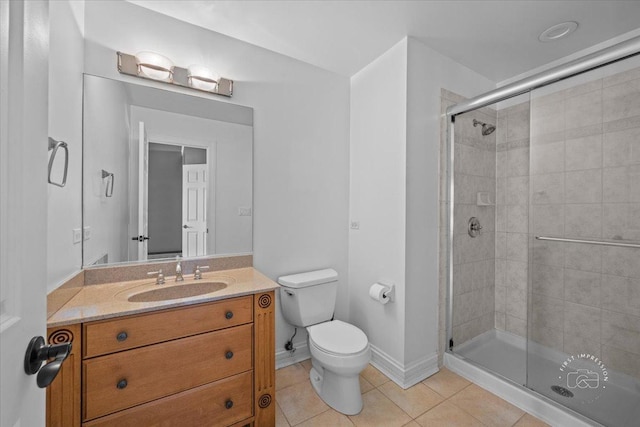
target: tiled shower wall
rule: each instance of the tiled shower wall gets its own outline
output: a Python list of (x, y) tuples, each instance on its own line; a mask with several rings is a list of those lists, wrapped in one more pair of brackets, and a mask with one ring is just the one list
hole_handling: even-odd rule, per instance
[[(531, 227), (534, 235), (564, 236), (568, 238), (640, 240), (640, 68), (629, 71), (542, 96), (533, 94), (531, 116)], [(589, 352), (600, 357), (608, 367), (640, 378), (640, 249), (609, 247), (581, 244), (534, 241), (533, 254), (530, 334), (533, 340), (570, 354)]]
[(529, 143), (530, 115), (528, 95), (526, 101), (511, 107), (499, 110), (496, 133), (496, 194), (495, 299), (495, 329), (504, 330), (525, 337), (527, 332), (527, 279), (528, 257), (528, 220), (529, 176)]
[[(492, 124), (496, 123), (496, 111), (485, 107), (472, 113), (458, 116), (455, 125), (456, 133), (454, 159), (455, 181), (453, 284), (454, 299), (453, 316), (453, 335), (454, 343), (462, 343), (493, 328), (494, 323), (495, 263), (495, 206), (477, 206), (477, 192), (490, 193), (491, 200), (495, 198), (495, 140), (495, 132), (487, 136), (482, 135), (480, 126), (473, 127), (473, 119)], [(446, 237), (444, 228), (446, 216), (446, 139), (442, 138), (441, 175), (441, 243)], [(470, 217), (478, 217), (483, 228), (481, 234), (475, 238), (471, 238), (466, 230)], [(443, 297), (446, 293), (443, 281), (445, 271), (441, 268), (441, 323), (441, 343), (445, 344), (443, 315), (446, 311)], [(446, 107), (461, 101), (461, 97), (443, 90), (442, 95), (442, 112), (446, 112)], [(443, 136), (446, 136), (446, 122), (444, 122)], [(440, 256), (446, 255), (446, 245)]]
[[(539, 241), (533, 239), (534, 234), (580, 238), (640, 240), (640, 68), (629, 71), (542, 96), (533, 92), (532, 100), (498, 111), (495, 139), (484, 137), (470, 124), (474, 118), (495, 124), (492, 110), (485, 109), (460, 116), (456, 122), (456, 155), (454, 241), (454, 336), (457, 345), (494, 327), (522, 336), (527, 336), (527, 301), (530, 305), (529, 335), (534, 341), (569, 354), (588, 352), (601, 357), (608, 367), (640, 378), (640, 249), (634, 249)], [(446, 122), (443, 118), (441, 143), (440, 300), (440, 355), (445, 350), (446, 280)], [(468, 216), (478, 216), (484, 228), (480, 238), (472, 239), (465, 233)], [(475, 206), (475, 193), (494, 189), (496, 208)], [(442, 109), (464, 99), (443, 89)], [(527, 294), (528, 248), (532, 246), (532, 285)], [(494, 269), (490, 268), (492, 239), (495, 246)], [(495, 161), (495, 177), (491, 174), (492, 154)], [(495, 234), (492, 230), (492, 215), (495, 219)]]

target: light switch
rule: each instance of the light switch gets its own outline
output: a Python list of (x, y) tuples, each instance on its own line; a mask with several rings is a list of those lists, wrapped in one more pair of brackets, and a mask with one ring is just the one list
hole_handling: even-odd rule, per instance
[(358, 230), (360, 228), (360, 224), (359, 221), (351, 221), (350, 228), (356, 230)]
[(251, 216), (252, 214), (252, 209), (248, 207), (239, 207), (238, 210), (238, 215), (241, 216)]
[(81, 242), (82, 240), (82, 230), (79, 228), (77, 228), (72, 230), (73, 232), (73, 243), (76, 244)]
[(85, 241), (90, 239), (91, 237), (91, 227), (89, 226), (85, 226), (84, 229), (84, 239)]

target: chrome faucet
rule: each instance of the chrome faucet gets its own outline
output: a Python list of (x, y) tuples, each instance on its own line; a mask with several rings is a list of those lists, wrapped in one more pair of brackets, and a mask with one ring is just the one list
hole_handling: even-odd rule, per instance
[(175, 282), (184, 281), (183, 273), (182, 272), (181, 261), (180, 257), (177, 257), (177, 262), (175, 274)]
[(157, 275), (156, 282), (157, 285), (160, 285), (165, 283), (165, 279), (161, 268), (157, 271), (151, 272), (146, 273), (149, 275)]
[(209, 269), (209, 266), (200, 266), (196, 265), (194, 273), (194, 280), (198, 280), (202, 279), (202, 274), (201, 270), (205, 269)]

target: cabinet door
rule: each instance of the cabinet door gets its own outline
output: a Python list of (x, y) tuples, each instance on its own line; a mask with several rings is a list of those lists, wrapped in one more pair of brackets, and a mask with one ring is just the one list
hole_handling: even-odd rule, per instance
[(91, 359), (83, 361), (83, 397), (84, 421), (89, 420), (199, 386), (252, 369), (252, 325), (249, 324), (214, 332), (207, 333)]

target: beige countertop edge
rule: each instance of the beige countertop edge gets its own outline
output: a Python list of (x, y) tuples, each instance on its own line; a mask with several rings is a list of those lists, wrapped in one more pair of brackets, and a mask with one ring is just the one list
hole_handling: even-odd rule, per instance
[[(222, 291), (185, 298), (162, 301), (139, 303), (126, 302), (116, 298), (117, 294), (131, 291), (142, 286), (146, 289), (149, 284), (149, 279), (98, 285), (87, 285), (51, 316), (47, 321), (48, 328), (108, 319), (130, 315), (139, 314), (215, 301), (259, 293), (272, 291), (279, 288), (278, 284), (251, 267), (239, 269), (218, 271), (203, 275), (202, 281), (215, 280), (216, 276), (235, 277), (239, 283), (234, 283)], [(97, 303), (90, 303), (85, 300), (91, 299), (92, 294), (98, 294), (95, 296), (107, 297)], [(166, 286), (175, 285), (167, 278)], [(250, 270), (252, 278), (245, 277)], [(186, 283), (192, 282), (185, 280)]]

